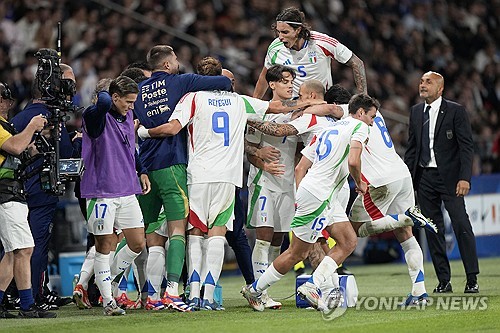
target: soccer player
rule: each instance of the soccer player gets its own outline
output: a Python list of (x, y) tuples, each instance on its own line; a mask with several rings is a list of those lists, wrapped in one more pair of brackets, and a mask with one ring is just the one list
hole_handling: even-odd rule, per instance
[[(294, 183), (295, 154), (297, 147), (297, 137), (293, 136), (281, 138), (264, 134), (249, 127), (245, 143), (257, 147), (275, 147), (279, 156), (275, 162), (280, 164), (284, 169), (277, 176), (267, 170), (263, 160), (251, 154), (246, 155), (251, 164), (248, 177), (249, 196), (247, 226), (256, 229), (256, 240), (252, 255), (253, 270), (255, 278), (259, 278), (268, 266), (280, 253), (283, 236), (290, 231), (290, 226), (293, 216), (293, 211), (289, 207), (293, 207), (295, 198)], [(282, 65), (274, 65), (269, 68), (266, 75), (266, 79), (273, 92), (273, 100), (289, 100), (292, 96), (292, 86), (295, 73), (293, 69)], [(271, 114), (264, 117), (266, 121), (281, 123), (288, 123), (291, 119), (291, 114)], [(282, 303), (274, 301), (266, 292), (261, 296), (266, 308), (277, 309), (281, 308)]]
[[(358, 196), (352, 206), (349, 217), (354, 229), (360, 238), (388, 231), (393, 230), (403, 249), (412, 285), (411, 293), (403, 305), (408, 306), (423, 304), (427, 303), (427, 294), (424, 282), (423, 254), (419, 245), (412, 233), (412, 226), (423, 227), (433, 232), (437, 232), (436, 226), (423, 216), (415, 205), (413, 187), (410, 173), (407, 166), (396, 152), (384, 119), (381, 113), (377, 111), (374, 121), (375, 126), (371, 129), (368, 142), (361, 153), (362, 167), (362, 176), (368, 185), (368, 191), (362, 196)], [(400, 212), (404, 212), (409, 217), (401, 218)]]
[[(95, 261), (94, 265), (95, 279), (103, 299), (104, 315), (122, 315), (126, 312), (117, 306), (111, 291), (111, 280), (122, 273), (140, 253), (145, 245), (144, 236), (143, 219), (136, 195), (148, 192), (150, 188), (147, 174), (140, 173), (140, 183), (136, 172), (136, 159), (134, 122), (131, 110), (137, 97), (138, 89), (137, 85), (131, 78), (120, 76), (110, 83), (109, 92), (103, 91), (99, 93), (97, 103), (83, 112), (82, 156), (86, 169), (81, 182), (81, 196), (87, 199), (88, 230), (95, 235)], [(113, 233), (113, 227), (121, 229), (127, 241), (127, 245), (115, 255), (113, 262), (110, 268), (110, 251), (114, 250), (113, 245), (116, 237)]]
[[(267, 102), (229, 92), (213, 91), (207, 92), (189, 93), (181, 99), (168, 123), (151, 129), (142, 129), (141, 137), (171, 136), (176, 134), (184, 127), (188, 126), (189, 162), (187, 169), (189, 193), (189, 237), (188, 246), (189, 258), (188, 273), (190, 284), (190, 305), (208, 310), (222, 310), (223, 308), (213, 300), (213, 293), (221, 272), (224, 255), (224, 235), (227, 229), (232, 229), (235, 186), (242, 187), (244, 129), (249, 115), (260, 120), (265, 112), (288, 112), (296, 108), (300, 108), (319, 103), (307, 101), (284, 103), (280, 101)], [(198, 72), (208, 75), (220, 75), (222, 67), (219, 61), (211, 57), (205, 57), (198, 65)], [(204, 300), (200, 299), (201, 280), (205, 282)], [(204, 235), (208, 235), (206, 242), (206, 250), (203, 250)], [(202, 271), (206, 272), (200, 277)]]
[[(269, 135), (289, 137), (290, 136), (299, 136), (303, 143), (307, 145), (311, 142), (312, 138), (319, 133), (322, 129), (331, 125), (338, 118), (344, 117), (349, 113), (345, 111), (350, 98), (349, 92), (338, 84), (333, 86), (329, 90), (329, 97), (331, 100), (327, 102), (331, 105), (337, 104), (339, 106), (335, 108), (334, 116), (319, 116), (309, 113), (305, 113), (286, 124), (279, 124), (275, 122), (266, 121), (257, 123), (249, 122), (259, 130)], [(303, 99), (324, 100), (325, 94), (325, 89), (319, 80), (307, 80), (299, 87), (299, 100)], [(347, 180), (338, 194), (342, 206), (346, 209), (350, 192)], [(322, 257), (324, 256), (324, 251), (315, 245), (310, 253), (313, 254), (316, 252)], [(311, 256), (309, 258), (314, 269), (320, 263)], [(294, 271), (305, 265), (301, 262), (294, 266)], [(323, 243), (322, 238), (319, 242)]]
[(268, 48), (264, 65), (252, 96), (259, 98), (263, 97), (268, 87), (265, 78), (268, 68), (276, 63), (291, 67), (295, 70), (297, 76), (294, 82), (294, 96), (298, 95), (299, 89), (303, 82), (310, 79), (318, 79), (327, 90), (332, 84), (331, 61), (335, 60), (352, 68), (356, 87), (358, 93), (367, 93), (365, 68), (363, 62), (350, 50), (336, 39), (324, 34), (311, 30), (306, 22), (304, 13), (294, 7), (285, 9), (276, 16), (276, 23), (272, 25), (277, 37)]
[[(182, 130), (179, 134), (171, 137), (146, 140), (139, 143), (139, 156), (151, 179), (151, 192), (139, 198), (148, 232), (146, 236), (149, 253), (147, 267), (147, 274), (151, 290), (149, 299), (146, 305), (147, 309), (163, 309), (166, 305), (179, 311), (185, 311), (189, 308), (179, 296), (178, 285), (185, 259), (185, 233), (187, 222), (188, 209), (186, 176), (187, 150), (186, 130)], [(202, 90), (231, 90), (231, 80), (222, 76), (202, 76), (194, 74), (179, 74), (179, 63), (173, 49), (166, 45), (156, 45), (148, 51), (147, 62), (153, 72), (150, 78), (139, 85), (139, 95), (134, 108), (134, 113), (144, 127), (152, 128), (167, 122), (180, 99), (187, 93)], [(169, 238), (167, 265), (167, 290), (161, 302), (161, 286), (165, 263), (165, 244)], [(158, 216), (162, 205), (165, 211), (166, 220), (159, 220)]]
[[(8, 112), (13, 102), (11, 92), (6, 84), (0, 82), (0, 241), (3, 246), (4, 254), (0, 262), (0, 304), (3, 299), (6, 290), (13, 277), (19, 292), (20, 302), (19, 318), (56, 318), (55, 313), (45, 311), (35, 305), (31, 287), (31, 276), (30, 261), (34, 242), (28, 222), (28, 210), (23, 191), (23, 183), (14, 177), (14, 173), (21, 163), (18, 158), (29, 145), (34, 134), (41, 131), (48, 121), (41, 115), (32, 117), (25, 129), (19, 135), (7, 120)], [(0, 318), (16, 318), (16, 316), (8, 312), (4, 307), (0, 305)]]
[(321, 294), (317, 287), (330, 277), (337, 268), (354, 249), (357, 242), (356, 236), (336, 195), (350, 172), (359, 193), (365, 193), (368, 185), (361, 179), (361, 151), (368, 138), (368, 125), (372, 125), (376, 110), (376, 101), (364, 93), (354, 96), (349, 105), (350, 116), (327, 127), (302, 151), (303, 156), (296, 168), (295, 176), (298, 187), (296, 197), (296, 210), (291, 227), (293, 235), (290, 247), (275, 260), (258, 280), (251, 285), (243, 287), (242, 293), (252, 308), (258, 311), (264, 311), (264, 305), (261, 299), (263, 291), (279, 280), (292, 268), (294, 264), (304, 259), (325, 228), (336, 238), (337, 244), (328, 254), (315, 271), (311, 282), (312, 288), (305, 289), (308, 285), (301, 289), (303, 293), (309, 299), (310, 294), (317, 297), (315, 307), (320, 309), (322, 305), (318, 300)]

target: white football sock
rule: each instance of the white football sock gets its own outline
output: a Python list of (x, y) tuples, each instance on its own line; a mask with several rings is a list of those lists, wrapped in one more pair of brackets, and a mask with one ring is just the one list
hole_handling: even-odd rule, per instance
[(406, 226), (413, 226), (413, 222), (410, 217), (404, 214), (400, 214), (396, 215), (387, 215), (381, 218), (376, 220), (363, 223), (358, 230), (358, 237), (366, 237), (372, 235), (379, 234), (385, 232), (394, 230), (394, 229)]
[(256, 239), (255, 245), (252, 254), (252, 264), (253, 268), (254, 276), (256, 280), (263, 274), (269, 265), (269, 252), (271, 245), (271, 243), (267, 241)]
[(219, 279), (222, 269), (224, 258), (224, 252), (225, 236), (212, 236), (207, 239), (207, 248), (205, 264), (207, 268), (207, 273), (204, 279), (204, 286), (205, 286), (203, 299), (207, 299), (209, 303), (213, 303), (214, 301), (213, 297), (215, 288)]
[(252, 286), (254, 290), (258, 292), (262, 292), (264, 291), (272, 285), (280, 280), (284, 277), (284, 275), (280, 273), (275, 269), (273, 264), (271, 262), (271, 264), (262, 275), (259, 279), (254, 282)]
[(161, 246), (150, 246), (149, 249), (149, 253), (147, 261), (146, 270), (146, 274), (150, 283), (154, 290), (154, 293), (149, 297), (153, 300), (159, 300), (161, 296), (160, 293), (162, 283), (165, 270), (165, 249)]
[(116, 253), (111, 265), (111, 274), (112, 280), (118, 275), (123, 273), (131, 264), (134, 260), (140, 253), (133, 252), (127, 244)]
[(338, 268), (338, 264), (329, 256), (325, 256), (316, 269), (313, 274), (312, 277), (314, 283), (317, 287), (321, 287), (326, 281), (331, 281), (331, 275), (335, 273), (336, 269)]
[(190, 292), (189, 299), (200, 298), (201, 278), (201, 271), (203, 263), (203, 244), (205, 240), (203, 236), (188, 235), (187, 257), (188, 267), (188, 277), (190, 285)]
[(82, 265), (79, 278), (77, 284), (81, 284), (84, 289), (87, 290), (88, 288), (88, 282), (93, 274), (94, 274), (94, 265), (95, 255), (96, 253), (95, 246), (92, 246), (89, 250)]
[(412, 284), (412, 296), (419, 296), (426, 292), (424, 278), (423, 255), (422, 251), (419, 245), (414, 236), (401, 243), (402, 248), (405, 254), (405, 259), (407, 263), (409, 273)]
[(110, 268), (112, 264), (115, 256), (116, 252), (117, 251), (114, 250), (110, 251), (109, 256), (109, 260)]
[(146, 272), (146, 268), (148, 257), (148, 252), (146, 247), (141, 252), (135, 259), (132, 265), (134, 271), (134, 275), (136, 279), (139, 288), (138, 293), (141, 297), (142, 301), (147, 299), (147, 290), (143, 292), (141, 291), (143, 290), (147, 280)]
[(123, 272), (123, 273), (120, 279), (116, 284), (112, 283), (112, 289), (113, 297), (115, 298), (119, 297), (122, 293), (127, 293), (128, 285), (128, 277), (130, 272), (131, 266), (130, 264)]
[(268, 260), (270, 265), (280, 254), (281, 252), (281, 246), (272, 246), (272, 244), (269, 250), (269, 257)]
[(98, 252), (96, 252), (95, 257), (94, 269), (95, 275), (95, 281), (98, 287), (100, 292), (103, 299), (103, 306), (105, 306), (112, 300), (111, 283), (110, 271), (109, 258), (109, 254), (106, 255)]

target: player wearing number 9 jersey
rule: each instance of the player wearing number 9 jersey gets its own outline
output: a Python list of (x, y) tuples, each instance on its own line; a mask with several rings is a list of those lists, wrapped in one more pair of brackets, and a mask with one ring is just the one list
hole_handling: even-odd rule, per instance
[[(182, 128), (187, 127), (188, 135), (188, 156), (187, 179), (189, 198), (189, 205), (188, 274), (190, 282), (190, 305), (210, 310), (221, 310), (220, 306), (213, 301), (213, 292), (221, 272), (224, 254), (224, 235), (227, 228), (232, 230), (235, 186), (241, 187), (243, 178), (244, 131), (248, 117), (261, 119), (267, 111), (280, 112), (288, 112), (297, 107), (311, 105), (308, 101), (291, 103), (294, 105), (287, 105), (279, 101), (269, 102), (229, 92), (215, 91), (202, 91), (185, 95), (177, 105), (168, 123), (146, 131), (142, 137), (164, 137), (177, 134)], [(222, 67), (219, 61), (211, 57), (205, 57), (198, 65), (198, 73), (205, 75), (220, 75)], [(205, 285), (204, 299), (199, 301), (201, 282)], [(206, 247), (203, 246), (203, 234), (208, 234)], [(199, 277), (203, 270), (204, 276)]]

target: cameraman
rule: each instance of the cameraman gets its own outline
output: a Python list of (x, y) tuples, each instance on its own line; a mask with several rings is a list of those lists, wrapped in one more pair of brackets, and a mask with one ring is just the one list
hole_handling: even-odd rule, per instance
[[(58, 201), (58, 196), (46, 192), (42, 190), (39, 173), (26, 180), (25, 186), (27, 193), (27, 202), (29, 210), (28, 218), (35, 244), (31, 262), (33, 295), (36, 301), (39, 306), (47, 306), (43, 296), (44, 274), (48, 264), (48, 248), (51, 235), (52, 223)], [(17, 131), (23, 131), (34, 116), (42, 114), (50, 120), (51, 114), (50, 108), (42, 98), (44, 97), (39, 87), (39, 78), (37, 74), (34, 81), (32, 90), (33, 96), (33, 102), (27, 105), (21, 112), (12, 119), (12, 122)], [(71, 158), (73, 151), (73, 147), (64, 123), (60, 122), (60, 158)], [(65, 64), (60, 64), (62, 75), (62, 79), (69, 79), (75, 82), (75, 76), (71, 67)], [(39, 158), (31, 166), (27, 168), (28, 172), (35, 169), (40, 168), (43, 162), (43, 158)], [(55, 142), (49, 142), (53, 145)]]
[[(13, 101), (10, 90), (6, 84), (0, 82), (0, 222), (0, 240), (4, 248), (5, 254), (0, 263), (0, 302), (2, 301), (5, 291), (14, 276), (20, 298), (20, 305), (19, 318), (55, 318), (56, 314), (38, 309), (34, 304), (31, 287), (30, 276), (30, 260), (34, 244), (27, 219), (28, 215), (28, 210), (22, 189), (23, 185), (20, 181), (14, 178), (14, 172), (20, 164), (18, 157), (28, 146), (35, 132), (41, 131), (47, 122), (41, 114), (33, 117), (22, 132), (17, 134), (13, 127), (6, 120), (8, 113)], [(17, 317), (8, 312), (0, 304), (0, 318), (14, 318)]]

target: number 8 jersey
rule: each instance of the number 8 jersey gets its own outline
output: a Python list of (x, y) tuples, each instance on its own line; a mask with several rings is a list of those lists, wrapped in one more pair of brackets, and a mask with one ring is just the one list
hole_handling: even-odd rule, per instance
[(186, 94), (177, 105), (170, 119), (177, 119), (183, 127), (187, 125), (188, 135), (188, 152), (187, 181), (188, 185), (198, 183), (226, 182), (242, 188), (243, 176), (244, 134), (247, 119), (251, 117), (260, 121), (269, 107), (269, 102), (246, 96), (242, 96), (236, 93), (217, 91), (201, 91), (199, 92)]
[(326, 128), (317, 135), (306, 148), (302, 149), (302, 155), (314, 163), (313, 164), (299, 185), (312, 194), (319, 200), (324, 201), (329, 200), (334, 192), (340, 190), (348, 175), (348, 167), (347, 160), (350, 148), (350, 142), (353, 140), (361, 142), (364, 145), (368, 139), (369, 131), (368, 125), (361, 121), (351, 117), (347, 117), (332, 124), (332, 126)]
[(411, 176), (407, 166), (395, 150), (392, 140), (381, 113), (377, 111), (372, 128), (370, 128), (369, 140), (367, 144), (364, 148), (361, 156), (362, 166), (362, 173), (369, 184), (375, 187), (379, 187)]

